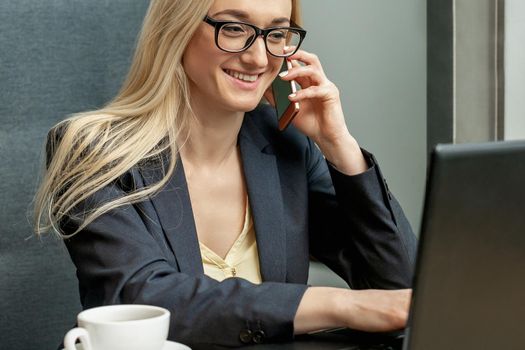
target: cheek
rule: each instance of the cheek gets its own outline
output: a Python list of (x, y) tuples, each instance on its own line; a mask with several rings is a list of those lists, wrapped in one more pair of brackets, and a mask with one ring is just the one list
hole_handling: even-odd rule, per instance
[(214, 56), (213, 47), (209, 45), (208, 40), (203, 34), (196, 33), (189, 43), (184, 53), (182, 64), (187, 75), (195, 83), (199, 83), (198, 78), (203, 77), (210, 66)]
[(272, 80), (276, 78), (281, 68), (283, 61), (283, 59), (282, 58), (278, 58), (272, 57), (270, 61), (269, 60), (269, 65), (271, 66), (270, 70), (270, 74), (272, 78)]

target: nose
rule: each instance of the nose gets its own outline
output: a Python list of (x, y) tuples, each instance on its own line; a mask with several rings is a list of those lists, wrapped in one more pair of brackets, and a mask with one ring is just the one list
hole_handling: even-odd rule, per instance
[(263, 36), (258, 36), (253, 43), (247, 50), (243, 52), (241, 56), (241, 60), (247, 64), (260, 68), (262, 67), (266, 67), (268, 63), (268, 59), (265, 42)]

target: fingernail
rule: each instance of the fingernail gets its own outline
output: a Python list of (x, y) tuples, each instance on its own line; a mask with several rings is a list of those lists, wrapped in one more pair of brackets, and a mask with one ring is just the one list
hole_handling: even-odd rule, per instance
[(289, 95), (289, 98), (295, 98), (296, 97), (296, 93), (293, 93)]
[(288, 75), (288, 71), (284, 71), (280, 73), (279, 74), (280, 77), (286, 77), (284, 76)]

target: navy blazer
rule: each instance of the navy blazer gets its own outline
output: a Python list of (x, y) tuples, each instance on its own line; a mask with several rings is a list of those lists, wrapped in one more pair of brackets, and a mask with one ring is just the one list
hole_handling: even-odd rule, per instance
[[(364, 151), (370, 167), (365, 173), (354, 176), (344, 175), (328, 164), (314, 143), (291, 126), (284, 132), (278, 131), (275, 113), (267, 106), (261, 106), (246, 115), (238, 137), (250, 205), (252, 210), (263, 284), (255, 285), (241, 278), (231, 278), (219, 282), (204, 275), (192, 209), (182, 162), (178, 163), (174, 174), (160, 193), (142, 202), (124, 206), (102, 215), (76, 235), (65, 242), (77, 270), (81, 301), (84, 309), (106, 304), (135, 303), (158, 305), (171, 310), (169, 339), (196, 346), (200, 344), (241, 345), (246, 342), (277, 341), (293, 339), (293, 319), (306, 287), (310, 256), (326, 264), (347, 281), (352, 288), (378, 288), (389, 289), (410, 287), (416, 246), (415, 237), (398, 203), (389, 191), (373, 156)], [(151, 162), (132, 168), (118, 179), (82, 203), (77, 209), (82, 211), (158, 181), (163, 177), (163, 165)], [(61, 225), (66, 234), (78, 228), (79, 220), (73, 217)]]

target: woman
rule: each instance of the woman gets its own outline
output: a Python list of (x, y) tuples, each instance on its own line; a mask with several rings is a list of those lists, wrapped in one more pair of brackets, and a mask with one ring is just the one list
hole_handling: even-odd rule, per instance
[[(48, 143), (48, 168), (37, 197), (36, 218), (38, 233), (51, 228), (61, 234), (77, 268), (83, 308), (116, 303), (142, 303), (163, 306), (172, 311), (169, 339), (191, 344), (240, 345), (244, 343), (289, 340), (296, 334), (340, 326), (369, 331), (384, 331), (404, 328), (410, 296), (409, 288), (416, 241), (401, 209), (389, 192), (372, 155), (361, 150), (346, 126), (337, 88), (327, 78), (317, 57), (296, 47), (275, 49), (280, 35), (299, 22), (299, 1), (187, 0), (157, 0), (150, 3), (128, 78), (117, 97), (102, 110), (75, 115), (52, 130)], [(297, 81), (303, 88), (289, 99), (301, 103), (301, 111), (286, 132), (279, 131), (273, 107), (260, 103), (264, 96), (272, 100), (269, 86), (277, 74), (286, 55), (294, 66), (281, 79)], [(309, 255), (327, 264), (350, 284), (352, 290), (307, 286)], [(231, 44), (231, 36), (245, 36), (241, 44)], [(258, 32), (255, 28), (274, 28), (278, 31)]]

